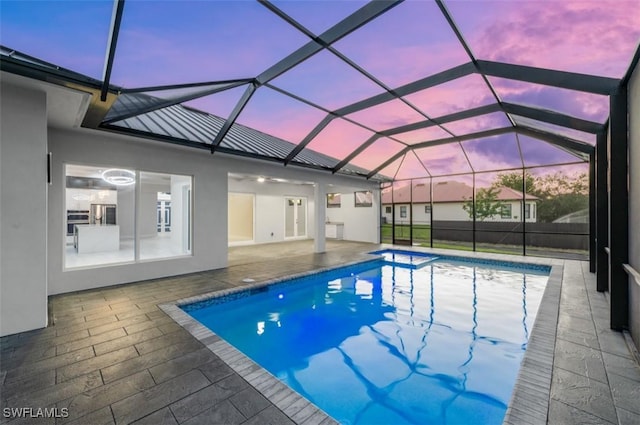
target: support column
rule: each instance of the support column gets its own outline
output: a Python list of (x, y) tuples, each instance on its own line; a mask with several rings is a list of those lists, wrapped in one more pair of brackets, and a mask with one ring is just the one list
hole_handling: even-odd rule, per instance
[(603, 292), (608, 290), (608, 255), (605, 249), (608, 245), (608, 203), (607, 182), (608, 168), (607, 149), (607, 137), (606, 133), (599, 133), (597, 136), (596, 149), (596, 247), (596, 272), (597, 292)]
[(314, 200), (315, 224), (314, 253), (322, 253), (326, 251), (326, 238), (325, 233), (326, 211), (326, 184), (317, 182), (314, 186)]
[(591, 273), (596, 273), (596, 193), (595, 160), (595, 152), (590, 154), (589, 161), (589, 269)]
[(2, 111), (0, 118), (0, 217), (0, 246), (2, 254), (0, 260), (0, 337), (47, 326), (47, 204), (48, 200), (47, 167), (47, 156), (48, 152), (46, 94), (40, 91), (17, 87), (2, 83), (1, 88), (0, 107)]
[(628, 261), (628, 162), (627, 93), (626, 88), (622, 88), (619, 92), (610, 96), (610, 129), (609, 152), (609, 274), (610, 304), (610, 327), (615, 330), (622, 330), (628, 327), (628, 277), (623, 267)]

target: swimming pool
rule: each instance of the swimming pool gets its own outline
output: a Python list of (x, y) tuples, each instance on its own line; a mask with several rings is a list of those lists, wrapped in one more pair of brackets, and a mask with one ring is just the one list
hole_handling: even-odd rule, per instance
[(185, 311), (343, 424), (395, 423), (501, 423), (505, 412), (549, 272), (546, 266), (525, 266), (491, 261), (461, 260), (454, 257), (435, 257), (397, 251), (378, 252), (384, 259), (285, 282), (260, 289), (184, 306)]

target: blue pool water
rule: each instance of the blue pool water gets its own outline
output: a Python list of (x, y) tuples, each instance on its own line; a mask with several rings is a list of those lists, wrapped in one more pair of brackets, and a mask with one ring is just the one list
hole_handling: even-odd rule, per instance
[(549, 273), (549, 269), (455, 260), (450, 257), (409, 259), (401, 252), (394, 252), (398, 265), (387, 251), (382, 261), (365, 263), (271, 286), (253, 294), (234, 299), (215, 299), (183, 307), (191, 315), (343, 424), (500, 424), (503, 420), (520, 364)]

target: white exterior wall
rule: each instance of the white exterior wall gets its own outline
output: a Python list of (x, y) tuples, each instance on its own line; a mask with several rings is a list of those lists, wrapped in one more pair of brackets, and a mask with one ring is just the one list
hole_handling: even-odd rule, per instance
[[(628, 108), (629, 118), (629, 231), (629, 263), (635, 270), (640, 271), (640, 67), (636, 66), (629, 83), (628, 92), (629, 104)], [(640, 349), (640, 287), (630, 276), (629, 281), (629, 322), (631, 334), (636, 346)]]
[[(89, 130), (64, 130), (50, 129), (49, 134), (50, 149), (53, 153), (52, 179), (54, 183), (50, 186), (49, 207), (48, 253), (49, 295), (159, 277), (224, 267), (227, 260), (226, 231), (226, 205), (227, 201), (226, 170), (214, 165), (221, 160), (191, 150), (139, 141), (132, 142), (130, 138)], [(194, 205), (193, 256), (115, 265), (107, 265), (90, 269), (64, 270), (64, 254), (65, 190), (64, 163), (124, 168), (161, 173), (189, 175), (194, 177)], [(141, 193), (141, 201), (147, 200), (149, 205), (153, 204), (152, 220), (146, 215), (151, 213), (151, 207), (147, 208), (141, 202), (136, 221), (131, 223), (135, 190), (129, 190), (130, 197), (118, 192), (118, 217), (123, 236), (132, 235), (136, 222), (149, 221), (155, 225), (155, 199), (150, 191), (148, 199)], [(144, 232), (141, 223), (140, 234), (147, 237), (148, 229)]]
[[(370, 224), (379, 222), (380, 201), (379, 190), (373, 190), (373, 201), (371, 207), (355, 207), (355, 198), (354, 191), (363, 189), (350, 189), (347, 188), (336, 191), (341, 193), (341, 208), (326, 208), (326, 221), (334, 223), (344, 223), (344, 229), (343, 239), (347, 240), (364, 242), (379, 243), (380, 228), (376, 226), (375, 233)], [(330, 192), (335, 193), (337, 188), (332, 187)]]
[[(284, 242), (284, 221), (285, 197), (301, 197), (307, 199), (307, 238), (314, 238), (316, 233), (314, 206), (314, 187), (310, 185), (302, 185), (270, 182), (260, 183), (247, 180), (239, 181), (229, 178), (229, 192), (255, 194), (255, 243)], [(354, 190), (363, 190), (363, 188), (357, 189), (342, 189), (340, 208), (325, 208), (325, 221), (344, 223), (344, 240), (378, 243), (379, 239), (378, 217), (379, 205), (379, 197), (374, 190), (374, 201), (372, 207), (355, 207), (354, 200)], [(332, 193), (337, 193), (337, 186), (331, 186)], [(324, 232), (324, 226), (320, 229)]]
[[(0, 101), (0, 209), (0, 336), (7, 335), (42, 327), (47, 325), (47, 134), (46, 94), (40, 91), (23, 89), (2, 83)], [(64, 229), (60, 228), (61, 237)]]
[[(315, 181), (342, 187), (353, 186), (358, 190), (378, 191), (377, 183), (323, 172), (279, 165), (256, 160), (237, 158), (224, 154), (209, 155), (201, 151), (132, 137), (84, 129), (70, 130), (49, 129), (50, 149), (53, 153), (53, 184), (50, 188), (48, 206), (48, 257), (49, 295), (224, 267), (227, 263), (228, 237), (227, 212), (229, 172), (254, 175), (263, 175), (299, 181)], [(82, 165), (119, 167), (144, 171), (193, 176), (193, 222), (192, 256), (169, 259), (147, 260), (143, 262), (101, 266), (87, 269), (63, 270), (65, 218), (65, 180), (63, 167), (65, 163)], [(284, 240), (284, 195), (307, 197), (308, 238), (315, 236), (313, 186), (286, 185), (275, 192), (263, 192), (256, 202), (256, 243)], [(376, 243), (379, 239), (379, 220), (376, 207), (368, 209), (372, 214), (345, 219), (345, 236), (354, 240), (365, 240)], [(123, 199), (118, 195), (118, 211), (124, 211)], [(352, 220), (355, 224), (347, 231), (347, 226)], [(137, 220), (141, 219), (139, 210)]]
[[(446, 221), (470, 221), (469, 214), (463, 209), (464, 203), (460, 202), (458, 203), (437, 203), (433, 204), (432, 211), (434, 215), (433, 220), (437, 221), (441, 220)], [(520, 201), (511, 201), (512, 211), (511, 219), (503, 218), (499, 215), (484, 219), (485, 222), (521, 222), (521, 205)], [(413, 216), (412, 219), (415, 224), (429, 224), (431, 219), (431, 214), (425, 212), (425, 204), (421, 203), (413, 204), (412, 212)], [(409, 223), (409, 204), (395, 204), (396, 224)], [(532, 214), (525, 222), (537, 222), (537, 206), (534, 200), (526, 203), (531, 205)], [(392, 214), (386, 212), (386, 207), (392, 205), (383, 205), (382, 216), (386, 218), (388, 224), (392, 222)], [(407, 206), (407, 218), (401, 218), (400, 214), (401, 206)]]
[(312, 185), (298, 185), (282, 183), (273, 183), (269, 182), (261, 183), (246, 180), (239, 181), (229, 178), (229, 192), (240, 193), (246, 193), (255, 195), (255, 220), (254, 224), (255, 234), (255, 244), (285, 241), (284, 233), (285, 215), (285, 197), (299, 197), (307, 200), (307, 237), (311, 239), (315, 234), (314, 214), (313, 212), (314, 198)]

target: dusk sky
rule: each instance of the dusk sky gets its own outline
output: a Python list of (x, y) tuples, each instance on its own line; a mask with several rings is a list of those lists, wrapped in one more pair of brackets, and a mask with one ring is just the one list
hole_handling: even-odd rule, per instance
[[(407, 0), (333, 44), (334, 48), (381, 82), (382, 86), (368, 78), (325, 49), (269, 82), (272, 86), (308, 100), (307, 104), (265, 86), (259, 87), (236, 122), (297, 144), (331, 111), (471, 61), (434, 1)], [(261, 5), (252, 1), (147, 1), (126, 0), (111, 83), (130, 88), (255, 77), (311, 39)], [(624, 76), (640, 39), (640, 9), (638, 1), (610, 0), (469, 1), (451, 0), (444, 2), (476, 58), (616, 78)], [(100, 80), (102, 76), (113, 3), (108, 1), (0, 1), (0, 44)], [(307, 147), (341, 160), (377, 132), (496, 102), (483, 78), (474, 74), (391, 101), (333, 120)], [(424, 176), (437, 175), (579, 161), (573, 156), (539, 140), (509, 134), (485, 139), (419, 149), (381, 171), (397, 178)], [(501, 100), (550, 110), (601, 123), (608, 118), (608, 97), (492, 77), (488, 78)], [(407, 145), (512, 125), (503, 112), (492, 114), (381, 138), (352, 161), (353, 165), (373, 170)], [(367, 3), (360, 1), (276, 1), (272, 2), (314, 34), (320, 34)], [(226, 118), (245, 91), (243, 86), (185, 103), (187, 105)], [(592, 144), (596, 143), (593, 135), (513, 116), (517, 124), (533, 126)]]

